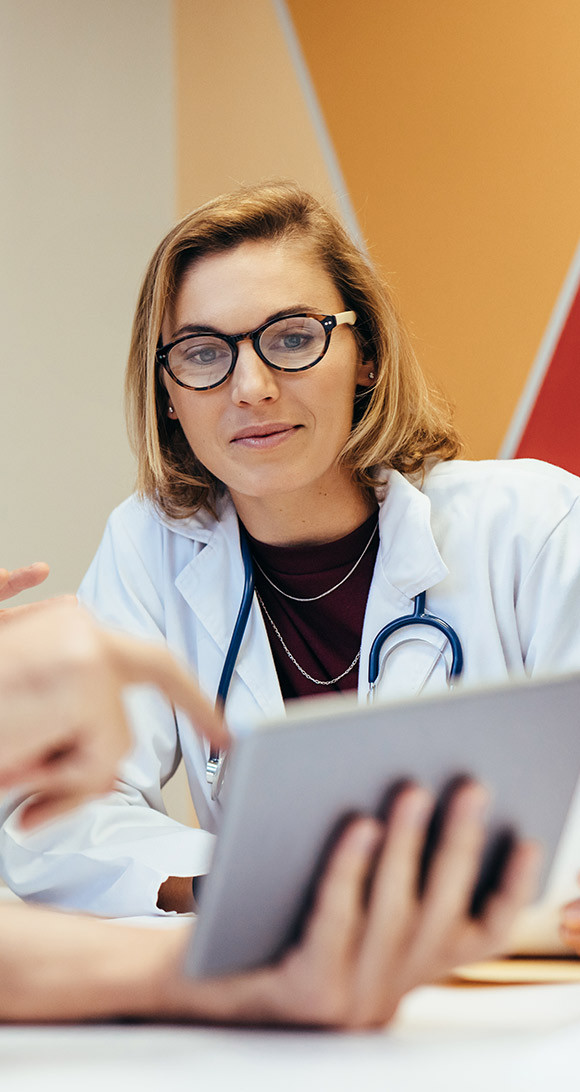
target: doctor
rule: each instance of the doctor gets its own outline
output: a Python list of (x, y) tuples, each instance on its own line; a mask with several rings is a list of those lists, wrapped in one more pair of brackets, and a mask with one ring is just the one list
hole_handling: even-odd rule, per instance
[[(354, 687), (366, 701), (368, 657), (374, 637), (386, 624), (412, 612), (415, 598), (426, 591), (427, 609), (450, 624), (460, 637), (467, 685), (580, 667), (580, 634), (572, 605), (580, 597), (580, 482), (568, 473), (540, 463), (465, 462), (444, 402), (427, 388), (389, 294), (376, 272), (327, 210), (293, 184), (257, 186), (211, 202), (182, 220), (161, 243), (146, 273), (135, 319), (127, 376), (130, 429), (139, 462), (139, 492), (114, 512), (80, 594), (103, 621), (167, 644), (190, 663), (208, 696), (215, 698), (238, 612), (244, 580), (239, 524), (243, 524), (257, 584), (226, 702), (226, 717), (235, 732), (283, 711), (285, 699)], [(207, 871), (220, 810), (206, 781), (207, 752), (183, 719), (155, 693), (134, 693), (131, 708), (138, 742), (115, 793), (39, 833), (23, 835), (17, 806), (5, 821), (0, 847), (5, 877), (19, 894), (112, 916), (191, 910), (192, 877)], [(395, 634), (383, 657), (379, 691), (386, 696), (445, 687), (450, 664), (448, 644), (439, 632), (417, 626)], [(184, 828), (165, 816), (160, 791), (183, 755), (201, 830)]]

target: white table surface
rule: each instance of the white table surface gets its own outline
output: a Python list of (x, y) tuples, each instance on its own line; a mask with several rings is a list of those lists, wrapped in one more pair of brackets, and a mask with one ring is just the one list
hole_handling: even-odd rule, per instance
[[(218, 1092), (414, 1092), (548, 1092), (580, 1089), (580, 982), (560, 985), (504, 986), (439, 986), (417, 989), (405, 999), (393, 1024), (384, 1031), (359, 1035), (328, 1033), (239, 1030), (205, 1027), (110, 1024), (49, 1027), (0, 1027), (0, 1092), (180, 1092), (191, 1089)], [(14, 897), (0, 888), (0, 901)], [(132, 919), (149, 925), (152, 919)]]
[(0, 1087), (3, 1092), (94, 1092), (115, 1092), (119, 1089), (160, 1092), (193, 1088), (233, 1092), (304, 1092), (311, 1089), (321, 1092), (415, 1092), (499, 1092), (531, 1092), (580, 1087), (580, 984), (561, 985), (482, 987), (430, 987), (417, 990), (406, 999), (394, 1024), (384, 1032), (360, 1035), (234, 1030), (172, 1026), (114, 1025), (0, 1028)]

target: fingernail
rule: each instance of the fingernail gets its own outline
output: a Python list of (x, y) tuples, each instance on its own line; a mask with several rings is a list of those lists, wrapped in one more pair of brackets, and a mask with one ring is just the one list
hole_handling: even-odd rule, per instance
[(403, 803), (403, 814), (405, 821), (412, 825), (424, 826), (432, 811), (433, 805), (433, 801), (429, 792), (422, 788), (417, 788), (408, 794), (407, 798)]
[(355, 830), (350, 833), (354, 839), (354, 843), (357, 848), (364, 852), (369, 852), (375, 848), (378, 842), (381, 832), (377, 824), (371, 820), (365, 820), (357, 822)]
[(457, 806), (460, 814), (467, 818), (481, 820), (486, 816), (489, 807), (490, 799), (490, 795), (487, 789), (483, 785), (475, 784), (470, 786), (462, 792)]

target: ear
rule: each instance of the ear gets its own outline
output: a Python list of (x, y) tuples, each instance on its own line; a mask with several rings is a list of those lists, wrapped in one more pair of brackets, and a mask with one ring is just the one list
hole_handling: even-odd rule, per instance
[(361, 361), (357, 369), (357, 386), (369, 389), (375, 385), (376, 379), (376, 367), (373, 361)]

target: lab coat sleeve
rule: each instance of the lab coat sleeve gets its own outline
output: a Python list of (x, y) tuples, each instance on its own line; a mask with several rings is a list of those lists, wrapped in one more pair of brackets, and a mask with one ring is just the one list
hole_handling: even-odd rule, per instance
[(580, 499), (577, 499), (549, 533), (523, 579), (517, 595), (516, 614), (526, 672), (530, 675), (552, 674), (580, 670)]
[[(158, 887), (169, 875), (188, 876), (207, 872), (214, 842), (211, 833), (181, 825), (166, 815), (160, 789), (178, 766), (181, 754), (173, 710), (160, 694), (149, 687), (134, 687), (126, 695), (129, 717), (136, 730), (136, 746), (122, 768), (116, 792), (94, 801), (32, 833), (23, 833), (18, 824), (18, 801), (5, 803), (0, 813), (5, 819), (0, 835), (0, 872), (7, 883), (22, 897), (70, 909), (83, 910), (106, 916), (131, 916), (163, 913), (156, 906)], [(163, 607), (153, 568), (159, 548), (147, 557), (132, 533), (132, 522), (123, 520), (123, 507), (112, 516), (101, 545), (79, 593), (82, 600), (95, 611), (100, 620), (152, 640), (163, 641)], [(155, 536), (156, 528), (150, 525), (147, 530)]]

